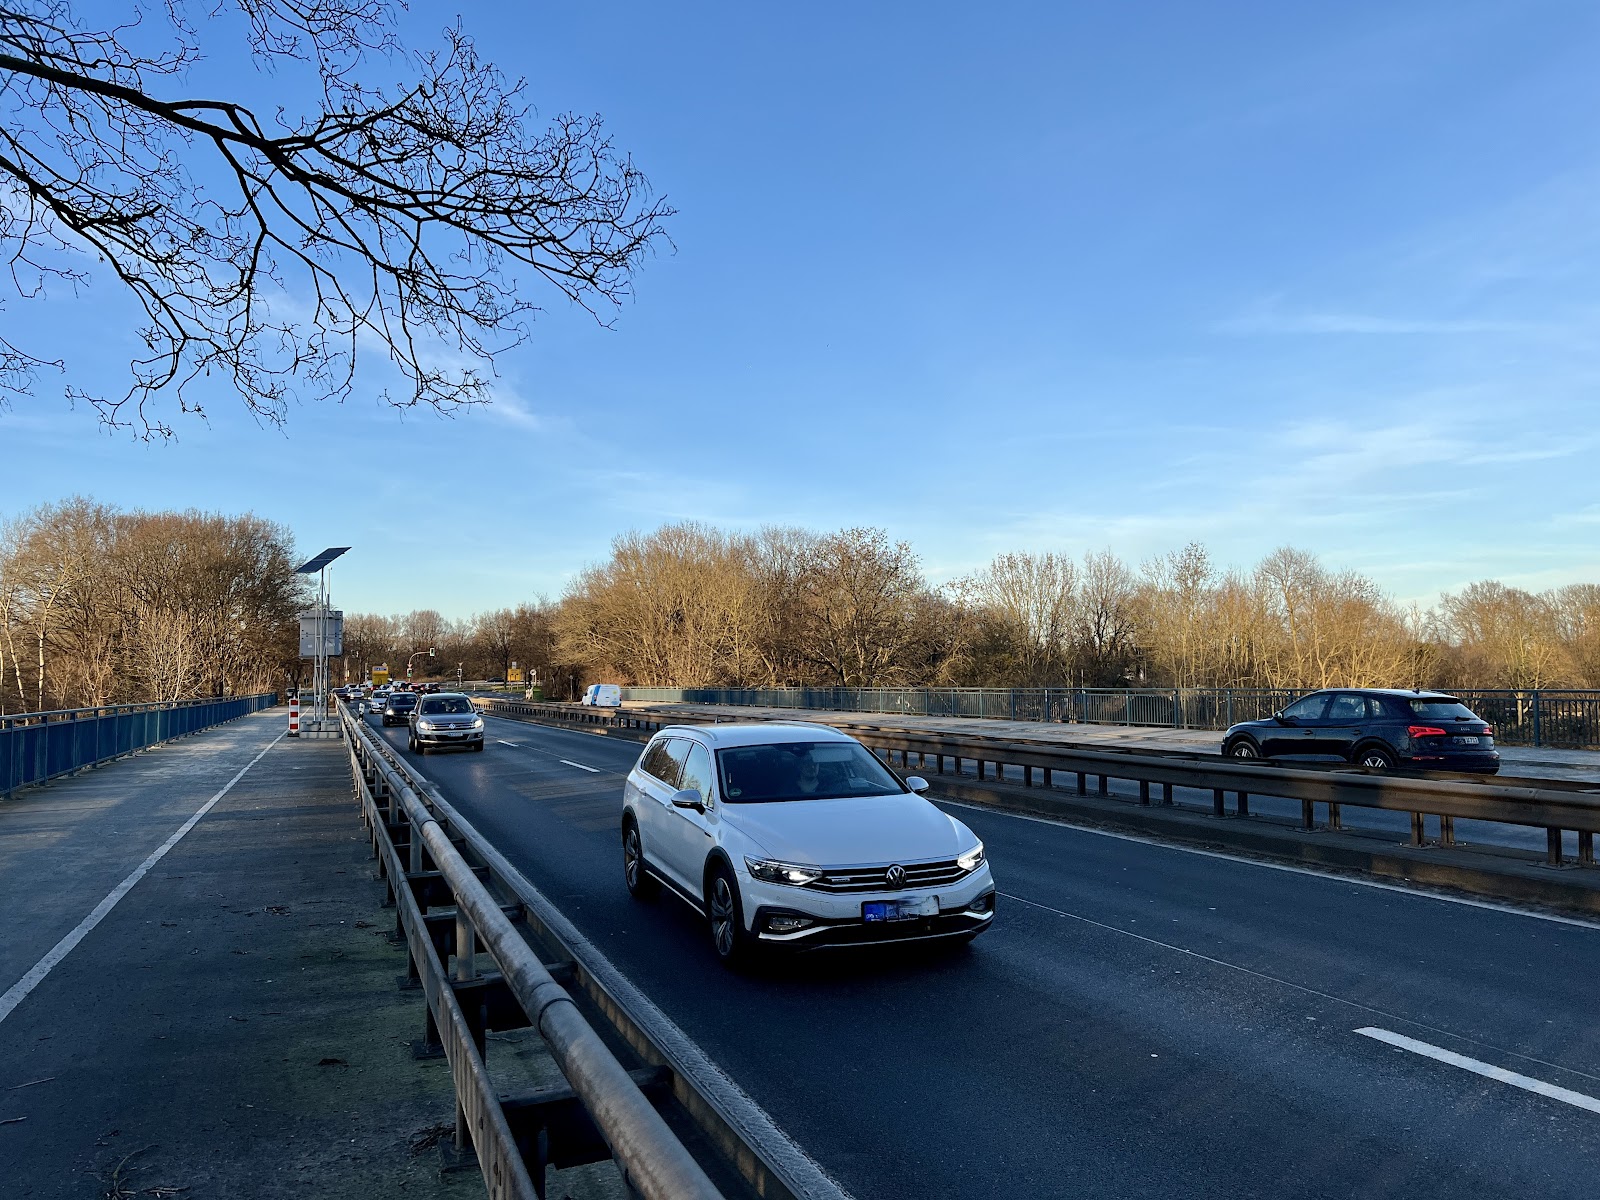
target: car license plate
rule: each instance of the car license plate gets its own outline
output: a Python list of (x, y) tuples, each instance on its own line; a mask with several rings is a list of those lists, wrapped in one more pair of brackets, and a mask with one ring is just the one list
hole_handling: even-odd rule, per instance
[(920, 897), (895, 900), (864, 902), (862, 906), (862, 919), (868, 923), (902, 921), (938, 915), (938, 897)]
[(1457, 736), (1452, 739), (1454, 743), (1460, 745), (1478, 745), (1481, 739), (1477, 736)]

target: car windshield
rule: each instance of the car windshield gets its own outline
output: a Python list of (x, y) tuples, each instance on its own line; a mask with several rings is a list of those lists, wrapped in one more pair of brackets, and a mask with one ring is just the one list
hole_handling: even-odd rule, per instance
[(866, 749), (855, 742), (830, 740), (735, 747), (718, 751), (722, 795), (728, 803), (756, 803), (902, 794), (905, 790), (896, 778)]
[(1443, 697), (1423, 697), (1407, 701), (1412, 713), (1416, 716), (1434, 720), (1477, 720), (1477, 716), (1465, 705), (1456, 699)]
[(420, 711), (424, 715), (450, 714), (471, 714), (474, 710), (472, 704), (466, 697), (431, 697), (423, 702)]
[(389, 698), (389, 705), (397, 708), (413, 706), (416, 702), (416, 697), (408, 693), (397, 693)]

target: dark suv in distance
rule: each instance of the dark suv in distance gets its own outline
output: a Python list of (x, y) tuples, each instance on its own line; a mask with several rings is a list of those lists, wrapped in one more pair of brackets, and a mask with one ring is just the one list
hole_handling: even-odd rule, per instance
[(411, 715), (416, 707), (418, 699), (415, 693), (398, 690), (390, 693), (382, 709), (381, 722), (384, 727), (394, 724), (408, 724)]
[(1404, 768), (1496, 774), (1500, 756), (1494, 747), (1493, 729), (1455, 697), (1438, 693), (1392, 689), (1338, 689), (1314, 692), (1292, 703), (1269, 719), (1237, 723), (1228, 729), (1223, 742), (1223, 754), (1232, 758), (1343, 762), (1378, 769)]

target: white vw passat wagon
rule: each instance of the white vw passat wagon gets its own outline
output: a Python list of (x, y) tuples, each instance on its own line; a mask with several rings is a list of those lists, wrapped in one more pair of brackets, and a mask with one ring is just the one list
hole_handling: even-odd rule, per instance
[(663, 884), (708, 918), (717, 955), (730, 965), (760, 947), (793, 949), (928, 939), (969, 939), (990, 926), (995, 910), (995, 887), (981, 842), (967, 827), (922, 798), (928, 784), (918, 777), (900, 778), (857, 741), (827, 726), (796, 724), (669, 726), (651, 740), (625, 782), (622, 823), (625, 883), (635, 898), (649, 898)]

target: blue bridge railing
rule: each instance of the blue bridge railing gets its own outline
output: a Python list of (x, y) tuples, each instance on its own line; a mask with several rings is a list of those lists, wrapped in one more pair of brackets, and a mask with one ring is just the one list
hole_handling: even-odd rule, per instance
[(241, 697), (189, 700), (165, 704), (124, 705), (0, 716), (0, 798), (13, 791), (267, 708), (278, 703), (275, 693)]

